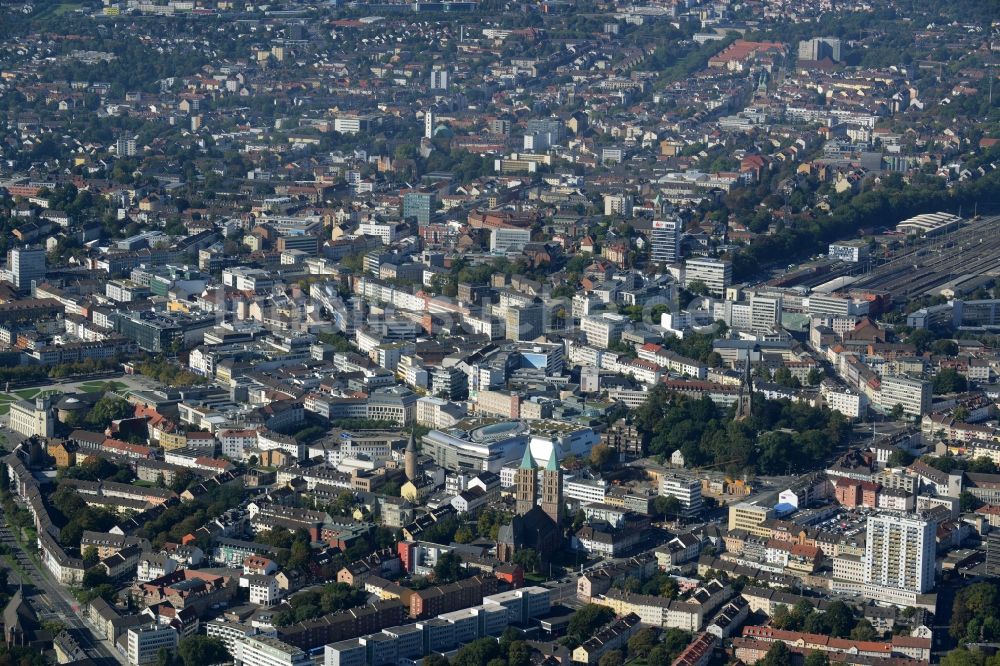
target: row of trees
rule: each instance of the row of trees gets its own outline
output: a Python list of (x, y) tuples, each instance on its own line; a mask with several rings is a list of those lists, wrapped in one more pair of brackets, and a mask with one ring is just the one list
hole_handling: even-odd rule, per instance
[(675, 579), (664, 572), (660, 572), (644, 581), (632, 576), (627, 577), (617, 586), (622, 590), (628, 592), (654, 596), (658, 596), (669, 599), (677, 599), (679, 592), (679, 588)]
[(431, 655), (423, 659), (423, 666), (531, 666), (531, 649), (525, 642), (519, 639), (516, 631), (509, 629), (501, 637), (499, 641), (489, 638), (485, 638), (474, 641), (461, 648), (450, 661), (439, 655)]
[(1000, 472), (1000, 470), (993, 461), (985, 457), (981, 457), (970, 460), (966, 458), (959, 458), (949, 454), (941, 456), (922, 456), (920, 461), (943, 472), (954, 472), (967, 471), (976, 473), (993, 474)]
[(293, 532), (285, 528), (276, 526), (264, 532), (258, 533), (256, 540), (282, 550), (275, 558), (276, 562), (283, 567), (299, 567), (307, 563), (311, 556), (311, 541), (310, 536), (304, 529)]
[(89, 457), (83, 463), (59, 471), (59, 479), (75, 479), (89, 481), (98, 481), (105, 480), (124, 483), (130, 482), (134, 477), (132, 471), (126, 466), (118, 465), (107, 459), (95, 457)]
[[(771, 647), (765, 657), (757, 662), (758, 665), (767, 666), (793, 666), (800, 662), (795, 657), (791, 649), (783, 641), (777, 641)], [(826, 653), (818, 650), (812, 650), (801, 663), (805, 666), (830, 666), (830, 661)]]
[[(627, 661), (643, 660), (650, 666), (666, 666), (672, 663), (680, 653), (692, 641), (692, 634), (672, 627), (661, 632), (653, 628), (643, 628), (630, 638), (625, 649), (611, 651), (602, 656), (598, 666), (620, 666)], [(614, 619), (614, 613), (610, 608), (594, 604), (587, 604), (577, 611), (571, 619), (567, 629), (567, 636), (562, 639), (563, 643), (572, 648), (582, 643), (596, 634), (601, 627)]]
[(463, 524), (456, 529), (453, 540), (459, 543), (469, 543), (478, 537), (496, 541), (498, 537), (499, 527), (510, 522), (510, 514), (491, 507), (486, 507), (479, 512), (476, 522)]
[(934, 377), (932, 381), (932, 386), (934, 394), (943, 394), (966, 391), (968, 387), (968, 383), (966, 379), (963, 375), (959, 374), (957, 370), (953, 368), (946, 368), (939, 371)]
[[(66, 363), (49, 366), (41, 365), (28, 365), (0, 366), (0, 382), (24, 382), (39, 381), (50, 378), (55, 379), (83, 375), (88, 375), (113, 369), (117, 366), (117, 361), (110, 359), (93, 360), (89, 359), (80, 362)], [(0, 242), (0, 251), (3, 246)], [(4, 238), (0, 233), (0, 239)]]
[(988, 655), (977, 649), (969, 649), (964, 647), (960, 647), (949, 652), (944, 655), (941, 660), (942, 666), (1000, 666), (1000, 653)]
[(177, 387), (185, 387), (204, 383), (207, 379), (187, 370), (175, 363), (172, 363), (161, 357), (149, 359), (136, 365), (136, 371), (145, 376), (152, 378), (165, 385)]

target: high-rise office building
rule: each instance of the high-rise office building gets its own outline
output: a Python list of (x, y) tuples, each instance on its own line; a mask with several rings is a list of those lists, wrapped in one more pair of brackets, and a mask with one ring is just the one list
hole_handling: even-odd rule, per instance
[(416, 193), (413, 192), (404, 194), (403, 199), (403, 217), (408, 218), (412, 217), (416, 219), (419, 226), (425, 226), (429, 224), (434, 214), (435, 201), (435, 197), (433, 193)]
[(819, 61), (828, 58), (835, 63), (841, 61), (841, 44), (840, 39), (829, 37), (820, 37), (807, 40), (800, 41), (798, 47), (798, 59), (801, 61)]
[(26, 290), (30, 288), (33, 281), (40, 281), (46, 275), (46, 257), (45, 250), (40, 247), (31, 247), (26, 246), (14, 248), (8, 251), (7, 264), (11, 281), (20, 290)]
[(507, 119), (502, 119), (498, 118), (491, 121), (490, 128), (490, 132), (493, 134), (506, 136), (510, 134), (511, 128), (511, 121)]
[(936, 522), (914, 514), (882, 513), (868, 517), (866, 529), (865, 560), (865, 584), (917, 593), (925, 593), (934, 587)]
[(544, 307), (542, 303), (538, 302), (519, 306), (510, 306), (505, 309), (505, 323), (506, 339), (520, 341), (532, 341), (544, 334)]
[(781, 322), (782, 306), (782, 299), (778, 297), (752, 296), (750, 300), (750, 328), (755, 331), (768, 331), (772, 329)]
[(700, 481), (691, 477), (680, 474), (666, 474), (661, 477), (659, 492), (661, 496), (676, 498), (680, 503), (683, 515), (687, 517), (696, 516), (703, 509), (703, 500)]
[(677, 262), (680, 258), (680, 252), (682, 225), (680, 221), (676, 220), (656, 220), (652, 222), (651, 243), (651, 261), (666, 264)]
[(538, 152), (545, 150), (550, 147), (551, 143), (550, 139), (551, 135), (544, 133), (538, 134), (526, 134), (523, 138), (523, 148), (525, 151)]
[(564, 128), (562, 122), (556, 119), (532, 119), (527, 122), (525, 134), (544, 137), (545, 145), (554, 145), (558, 144), (563, 135)]

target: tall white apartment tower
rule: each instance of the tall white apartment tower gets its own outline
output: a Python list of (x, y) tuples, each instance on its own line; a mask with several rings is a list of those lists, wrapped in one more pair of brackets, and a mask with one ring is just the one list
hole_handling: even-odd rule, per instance
[(445, 69), (435, 69), (431, 71), (430, 90), (447, 90), (449, 86), (449, 72)]
[(424, 134), (425, 138), (429, 139), (433, 138), (434, 126), (434, 115), (432, 111), (428, 110), (425, 113), (425, 118), (424, 122), (425, 128), (425, 132)]
[(915, 514), (885, 513), (867, 517), (865, 563), (865, 584), (917, 593), (925, 593), (934, 587), (936, 522), (922, 518)]
[(116, 142), (116, 150), (119, 157), (132, 157), (137, 155), (137, 146), (135, 138), (125, 137), (119, 137)]

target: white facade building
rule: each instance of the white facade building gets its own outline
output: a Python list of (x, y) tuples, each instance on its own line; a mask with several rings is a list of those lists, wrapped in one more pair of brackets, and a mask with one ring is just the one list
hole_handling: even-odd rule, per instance
[(681, 504), (684, 516), (693, 516), (701, 511), (703, 504), (700, 481), (691, 477), (675, 474), (666, 474), (661, 478), (659, 494), (663, 496), (676, 498)]
[(848, 418), (855, 419), (859, 418), (867, 412), (868, 401), (866, 395), (847, 388), (823, 385), (821, 389), (821, 394), (830, 409), (839, 412)]
[(606, 194), (604, 197), (604, 212), (605, 216), (621, 216), (627, 218), (631, 218), (633, 213), (633, 204), (631, 195), (623, 194)]
[(531, 233), (530, 229), (511, 228), (496, 228), (491, 231), (490, 242), (490, 253), (501, 254), (509, 252), (519, 252), (523, 250), (526, 244), (531, 241)]
[(900, 376), (882, 376), (878, 398), (879, 406), (886, 411), (891, 411), (897, 404), (901, 405), (904, 413), (911, 416), (921, 416), (930, 412), (932, 399), (932, 386), (929, 381)]
[(21, 400), (11, 404), (9, 411), (9, 425), (10, 429), (27, 437), (35, 436), (48, 437), (54, 437), (55, 419), (49, 397), (39, 397), (31, 402)]
[(890, 588), (923, 594), (934, 587), (936, 523), (922, 518), (915, 514), (884, 513), (867, 517), (865, 561), (866, 566), (865, 584), (886, 588)]
[(151, 624), (149, 625), (129, 628), (127, 634), (127, 655), (128, 663), (134, 666), (156, 662), (160, 649), (164, 649), (171, 653), (176, 651), (178, 643), (178, 634), (175, 628), (165, 625)]
[(273, 575), (250, 575), (245, 577), (240, 581), (246, 580), (249, 591), (249, 599), (251, 604), (255, 604), (259, 606), (271, 606), (279, 602), (281, 594), (276, 580)]
[(711, 258), (699, 257), (701, 258), (690, 258), (685, 262), (684, 287), (688, 289), (695, 283), (704, 284), (709, 294), (720, 298), (725, 296), (726, 289), (732, 282), (732, 264), (728, 261)]
[(588, 344), (606, 349), (619, 340), (629, 320), (626, 316), (612, 313), (603, 313), (599, 315), (587, 316), (581, 320), (581, 328), (585, 335)]
[(46, 273), (46, 252), (43, 247), (15, 247), (8, 251), (8, 261), (7, 265), (11, 280), (19, 290), (25, 290), (31, 287), (32, 282), (40, 282)]
[(782, 299), (777, 297), (753, 296), (750, 300), (750, 328), (754, 331), (767, 331), (772, 329), (781, 323), (782, 308)]
[(828, 254), (830, 258), (852, 263), (857, 263), (867, 261), (870, 255), (868, 243), (863, 241), (844, 241), (846, 242), (833, 243), (829, 245)]
[(274, 638), (259, 636), (240, 639), (235, 642), (235, 652), (234, 657), (236, 666), (312, 666), (312, 661), (305, 651)]
[(431, 71), (430, 86), (430, 90), (440, 90), (444, 91), (448, 89), (449, 85), (449, 72), (445, 69), (435, 69)]

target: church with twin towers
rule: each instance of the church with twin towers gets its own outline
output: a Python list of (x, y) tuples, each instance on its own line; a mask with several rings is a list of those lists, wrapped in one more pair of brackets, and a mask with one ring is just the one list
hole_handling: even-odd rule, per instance
[(552, 448), (546, 467), (539, 470), (532, 455), (530, 446), (527, 446), (515, 479), (516, 514), (508, 525), (501, 526), (498, 536), (497, 551), (498, 558), (510, 562), (515, 552), (524, 549), (533, 549), (545, 561), (564, 544), (562, 523), (565, 509), (563, 498), (563, 475), (557, 457), (556, 446)]

